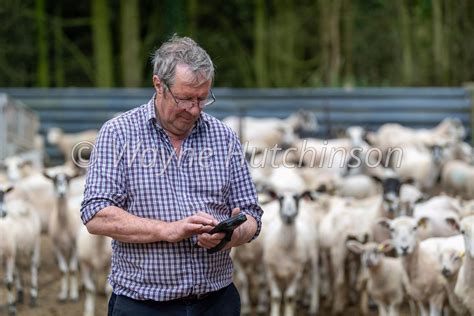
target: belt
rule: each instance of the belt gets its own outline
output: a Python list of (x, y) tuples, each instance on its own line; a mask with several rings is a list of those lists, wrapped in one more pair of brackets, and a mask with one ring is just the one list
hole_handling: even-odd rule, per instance
[(209, 292), (207, 293), (193, 294), (173, 300), (173, 301), (180, 302), (188, 302), (199, 301), (211, 296), (217, 294), (226, 290), (227, 288), (227, 286), (216, 291)]

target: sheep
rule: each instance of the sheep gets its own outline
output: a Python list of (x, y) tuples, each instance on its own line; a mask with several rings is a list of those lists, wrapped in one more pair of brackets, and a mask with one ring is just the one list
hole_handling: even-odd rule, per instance
[(464, 261), (460, 269), (454, 291), (457, 297), (459, 297), (465, 307), (467, 308), (471, 315), (474, 314), (474, 289), (472, 285), (474, 284), (474, 216), (468, 216), (461, 220), (459, 228), (464, 239), (465, 251)]
[(366, 175), (360, 174), (356, 175), (350, 175), (345, 177), (341, 179), (338, 186), (337, 191), (340, 196), (347, 197), (352, 197), (358, 199), (362, 199), (379, 194), (380, 190), (378, 183), (372, 178)]
[[(447, 281), (446, 290), (450, 306), (455, 310), (457, 314), (465, 314), (465, 309), (459, 299), (455, 294), (454, 290), (458, 277), (458, 273), (461, 266), (465, 250), (463, 236), (461, 234), (449, 237), (441, 237), (431, 238), (421, 241), (420, 248), (433, 255), (440, 264), (442, 269), (441, 272)], [(447, 220), (449, 222), (457, 227), (458, 223), (451, 219)]]
[(433, 129), (413, 129), (394, 123), (383, 124), (378, 130), (377, 133), (368, 133), (367, 138), (371, 144), (381, 149), (385, 152), (391, 148), (402, 147), (410, 145), (430, 147), (429, 146), (437, 145), (444, 146), (448, 144), (453, 144), (461, 141), (465, 136), (465, 129), (459, 119), (453, 118), (446, 118)]
[(442, 160), (439, 156), (438, 150), (434, 150), (423, 147), (410, 145), (412, 146), (404, 146), (402, 152), (398, 151), (394, 151), (390, 159), (391, 166), (401, 179), (413, 181), (422, 190), (432, 190), (437, 181), (440, 173)]
[(365, 244), (350, 239), (347, 243), (348, 249), (357, 254), (361, 255), (361, 261), (363, 266), (367, 269), (368, 273), (367, 292), (377, 304), (379, 315), (387, 315), (394, 316), (399, 315), (399, 309), (404, 297), (404, 289), (403, 282), (406, 277), (402, 264), (399, 258), (393, 258), (385, 257), (384, 254), (392, 250), (393, 246), (388, 240), (380, 244), (372, 242)]
[(400, 200), (400, 214), (398, 215), (412, 216), (415, 205), (416, 204), (421, 202), (425, 200), (425, 195), (415, 186), (409, 183), (405, 183), (401, 185), (400, 190), (399, 196)]
[(44, 176), (43, 173), (35, 170), (27, 176), (16, 183), (15, 189), (6, 199), (21, 199), (27, 201), (35, 206), (35, 212), (39, 213), (41, 224), (41, 230), (42, 234), (47, 234), (49, 223), (51, 215), (54, 211), (56, 204), (55, 192), (53, 183)]
[[(94, 281), (105, 279), (103, 277), (109, 272), (111, 260), (111, 240), (108, 236), (91, 235), (87, 230), (85, 226), (81, 226), (78, 233), (77, 240), (77, 253), (82, 279), (86, 292), (86, 296), (84, 306), (84, 316), (93, 316), (95, 308), (96, 284)], [(105, 281), (105, 292), (109, 295), (111, 292), (111, 286)], [(82, 200), (81, 196), (75, 198)]]
[(441, 174), (441, 185), (444, 190), (449, 193), (456, 195), (460, 195), (466, 198), (470, 199), (474, 199), (474, 167), (468, 163), (464, 161), (458, 160), (453, 160), (446, 163), (443, 168)]
[(304, 199), (312, 197), (306, 192), (304, 182), (294, 170), (281, 167), (274, 170), (270, 182), (279, 190), (269, 190), (269, 194), (278, 200), (278, 213), (271, 216), (265, 227), (265, 236), (263, 240), (263, 258), (267, 281), (269, 285), (271, 298), (271, 315), (275, 316), (280, 314), (281, 299), (285, 306), (285, 315), (295, 315), (296, 296), (300, 289), (305, 270), (309, 269), (310, 283), (308, 288), (311, 297), (309, 310), (310, 314), (316, 314), (319, 307), (319, 283), (318, 248), (316, 220), (313, 209), (304, 203)]
[(346, 241), (350, 238), (363, 242), (374, 240), (383, 240), (387, 239), (376, 231), (376, 219), (389, 215), (382, 194), (361, 200), (351, 200), (339, 197), (333, 197), (330, 201), (329, 212), (322, 220), (320, 225), (319, 234), (321, 253), (324, 262), (329, 263), (333, 275), (331, 276), (332, 280), (333, 313), (338, 314), (344, 310), (347, 301), (346, 286), (345, 264), (347, 257), (347, 252)]
[(306, 166), (312, 168), (318, 168), (324, 170), (332, 171), (344, 175), (346, 172), (348, 163), (351, 158), (350, 152), (352, 148), (352, 143), (350, 139), (346, 138), (339, 138), (327, 140), (312, 138), (308, 138), (295, 142), (294, 152), (296, 156), (299, 157), (299, 161)]
[[(75, 162), (85, 158), (88, 160), (92, 150), (92, 146), (95, 142), (98, 134), (98, 130), (86, 130), (78, 133), (74, 133), (68, 134), (64, 133), (62, 129), (58, 128), (50, 128), (48, 131), (47, 139), (50, 144), (56, 145), (59, 150), (64, 156), (66, 163)], [(78, 143), (88, 144), (85, 146), (81, 146), (81, 148), (75, 148)]]
[(76, 241), (78, 231), (81, 225), (80, 216), (80, 199), (69, 199), (68, 189), (70, 181), (73, 177), (61, 172), (52, 177), (45, 172), (43, 175), (53, 181), (56, 194), (56, 205), (50, 218), (48, 229), (48, 233), (54, 244), (54, 250), (62, 275), (60, 292), (58, 297), (59, 301), (65, 301), (68, 296), (68, 274), (70, 274), (70, 288), (69, 298), (73, 301), (78, 300), (78, 292), (77, 275), (78, 263)]
[[(257, 313), (265, 313), (267, 309), (266, 281), (264, 265), (261, 264), (263, 260), (263, 239), (266, 228), (262, 228), (259, 238), (250, 243), (245, 244), (239, 247), (232, 249), (231, 254), (234, 268), (236, 283), (238, 287), (241, 299), (241, 313), (244, 315), (248, 315), (252, 312), (250, 295), (252, 292), (256, 294), (258, 298)], [(265, 212), (267, 212), (267, 204), (262, 206)], [(265, 218), (262, 218), (262, 221), (267, 222)], [(269, 213), (264, 213), (264, 217)], [(274, 212), (278, 212), (278, 210), (274, 210)]]
[(241, 136), (241, 140), (242, 144), (248, 143), (248, 149), (257, 148), (271, 148), (275, 146), (287, 147), (291, 145), (294, 141), (298, 139), (297, 133), (304, 131), (314, 131), (318, 128), (316, 118), (312, 113), (305, 111), (299, 111), (285, 119), (271, 118), (259, 118), (245, 117), (241, 118), (234, 116), (226, 117), (223, 122)]
[(428, 218), (429, 220), (426, 225), (422, 226), (418, 232), (418, 237), (422, 240), (431, 237), (449, 237), (457, 234), (457, 231), (453, 229), (452, 225), (450, 225), (446, 219), (453, 219), (458, 221), (460, 219), (459, 212), (460, 209), (456, 200), (448, 196), (441, 195), (433, 197), (425, 202), (416, 204), (414, 208), (413, 216), (415, 219)]
[(0, 238), (0, 256), (3, 256), (6, 264), (5, 275), (6, 285), (8, 293), (8, 308), (10, 314), (15, 315), (16, 313), (15, 297), (13, 293), (13, 289), (14, 273), (16, 273), (16, 287), (17, 293), (16, 302), (23, 302), (23, 293), (21, 273), (25, 268), (29, 268), (31, 276), (30, 302), (30, 306), (36, 306), (38, 294), (38, 268), (40, 261), (40, 221), (38, 215), (34, 211), (32, 205), (22, 200), (16, 200), (4, 201), (4, 195), (11, 191), (12, 186), (0, 188), (0, 230), (2, 233), (2, 238)]
[(428, 315), (427, 307), (429, 304), (429, 315), (434, 316), (441, 315), (444, 302), (446, 298), (446, 281), (442, 276), (440, 272), (441, 268), (435, 257), (424, 249), (420, 247), (420, 243), (417, 235), (417, 231), (420, 227), (424, 226), (429, 219), (423, 218), (417, 220), (414, 218), (405, 216), (401, 216), (392, 220), (386, 218), (379, 220), (379, 224), (388, 229), (389, 229), (395, 248), (402, 261), (408, 280), (406, 288), (409, 295), (418, 305), (422, 316)]
[(468, 217), (466, 216), (474, 215), (474, 199), (471, 200), (461, 201), (460, 202), (460, 211), (459, 213), (461, 218)]

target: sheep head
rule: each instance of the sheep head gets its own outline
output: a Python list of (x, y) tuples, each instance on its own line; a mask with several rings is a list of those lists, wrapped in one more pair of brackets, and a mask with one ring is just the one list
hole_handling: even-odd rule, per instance
[(405, 256), (410, 254), (414, 251), (418, 244), (418, 239), (417, 232), (418, 228), (426, 226), (429, 220), (428, 218), (424, 217), (417, 220), (415, 218), (406, 216), (401, 216), (392, 220), (388, 219), (380, 219), (379, 224), (383, 227), (389, 229), (392, 238), (393, 244), (399, 256)]

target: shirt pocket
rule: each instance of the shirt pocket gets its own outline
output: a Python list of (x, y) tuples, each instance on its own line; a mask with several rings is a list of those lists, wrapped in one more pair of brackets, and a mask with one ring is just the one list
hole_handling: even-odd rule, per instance
[(225, 162), (220, 161), (216, 155), (205, 157), (195, 160), (188, 170), (189, 180), (189, 185), (188, 187), (192, 197), (207, 200), (213, 202), (223, 202), (229, 187), (229, 169), (226, 167)]

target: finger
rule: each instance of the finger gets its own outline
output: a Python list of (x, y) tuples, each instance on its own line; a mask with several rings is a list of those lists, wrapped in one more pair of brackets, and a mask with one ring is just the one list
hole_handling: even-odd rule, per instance
[(206, 234), (200, 234), (202, 235), (198, 235), (198, 241), (205, 245), (210, 246), (215, 246), (220, 243), (221, 240), (217, 240), (212, 238), (212, 235)]
[(199, 224), (213, 226), (215, 226), (213, 220), (205, 217), (201, 216), (195, 214), (187, 218), (190, 223)]
[(207, 249), (213, 248), (219, 244), (220, 243), (216, 241), (212, 242), (210, 241), (208, 242), (203, 241), (200, 243), (204, 246), (202, 247), (209, 248)]
[(210, 236), (210, 239), (214, 240), (218, 240), (218, 241), (222, 240), (225, 236), (225, 233), (216, 233), (208, 236)]
[(189, 234), (200, 234), (210, 232), (208, 231), (212, 230), (213, 226), (201, 224), (193, 223), (187, 223), (185, 226), (185, 231)]
[(193, 215), (197, 215), (205, 217), (209, 219), (214, 220), (215, 218), (211, 215), (205, 212), (200, 211), (195, 214)]
[(231, 215), (234, 216), (238, 215), (240, 212), (240, 208), (236, 207), (238, 208), (234, 208), (232, 211)]
[(207, 241), (202, 239), (198, 239), (198, 245), (201, 247), (209, 249), (215, 247), (218, 243), (219, 242), (215, 242)]
[(199, 216), (203, 217), (212, 221), (211, 224), (211, 225), (216, 226), (218, 224), (218, 220), (216, 219), (211, 215), (207, 213), (203, 212), (199, 211), (201, 212), (196, 213), (195, 216)]

